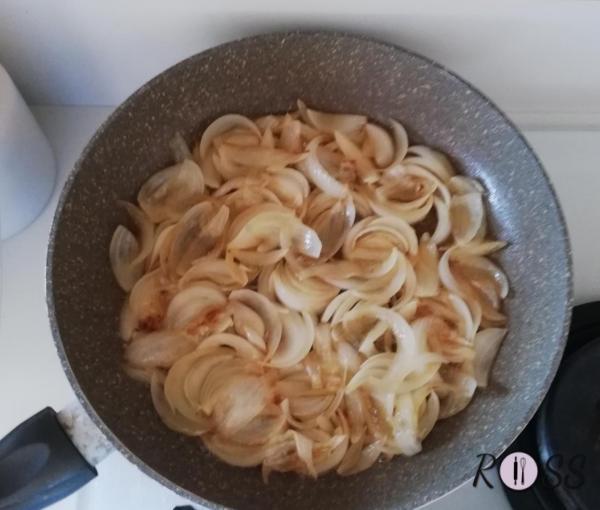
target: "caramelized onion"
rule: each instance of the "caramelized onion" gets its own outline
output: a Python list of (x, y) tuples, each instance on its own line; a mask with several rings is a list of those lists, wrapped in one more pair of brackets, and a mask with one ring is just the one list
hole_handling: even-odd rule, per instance
[(469, 404), (477, 387), (486, 388), (493, 363), (507, 330), (502, 305), (509, 293), (509, 278), (490, 257), (506, 244), (486, 237), (485, 188), (474, 178), (457, 175), (450, 160), (443, 153), (422, 145), (412, 145), (402, 124), (390, 119), (389, 130), (358, 115), (321, 112), (298, 102), (298, 111), (252, 119), (236, 114), (223, 115), (207, 127), (191, 153), (184, 138), (177, 133), (170, 144), (176, 164), (155, 173), (141, 186), (136, 204), (122, 203), (133, 225), (116, 227), (108, 254), (117, 283), (128, 294), (119, 321), (126, 375), (149, 385), (154, 408), (166, 426), (187, 436), (199, 436), (210, 452), (223, 461), (239, 467), (261, 466), (265, 482), (273, 471), (294, 472), (313, 478), (332, 470), (345, 477), (371, 468), (381, 456), (416, 455), (437, 421), (458, 413)]

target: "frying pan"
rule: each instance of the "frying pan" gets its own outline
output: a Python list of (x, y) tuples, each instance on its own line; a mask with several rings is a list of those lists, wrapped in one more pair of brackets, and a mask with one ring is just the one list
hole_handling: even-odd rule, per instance
[[(459, 77), (438, 64), (399, 47), (358, 36), (328, 32), (294, 32), (263, 35), (229, 43), (193, 56), (164, 72), (139, 89), (117, 109), (92, 138), (70, 176), (61, 197), (51, 232), (47, 263), (47, 298), (51, 325), (64, 369), (85, 411), (114, 447), (150, 476), (189, 499), (210, 508), (327, 509), (411, 509), (439, 497), (474, 476), (481, 453), (499, 455), (529, 421), (547, 391), (562, 354), (570, 317), (572, 294), (570, 249), (565, 225), (556, 196), (538, 159), (516, 128), (485, 96)], [(458, 168), (485, 184), (493, 233), (510, 244), (498, 258), (509, 277), (512, 291), (506, 302), (510, 330), (494, 366), (491, 387), (478, 393), (466, 411), (437, 425), (424, 443), (424, 451), (413, 458), (395, 458), (346, 479), (330, 474), (315, 481), (291, 475), (275, 475), (265, 486), (257, 469), (234, 468), (215, 459), (194, 440), (167, 430), (154, 412), (147, 387), (130, 379), (121, 370), (121, 343), (117, 334), (119, 312), (124, 298), (111, 273), (107, 250), (115, 226), (127, 220), (115, 205), (116, 199), (133, 199), (141, 184), (154, 172), (172, 163), (169, 142), (178, 131), (190, 142), (215, 118), (230, 111), (252, 116), (292, 110), (298, 97), (317, 109), (365, 114), (382, 123), (391, 117), (402, 121), (413, 141), (433, 146), (449, 154)], [(17, 506), (4, 508), (27, 508), (26, 497)]]

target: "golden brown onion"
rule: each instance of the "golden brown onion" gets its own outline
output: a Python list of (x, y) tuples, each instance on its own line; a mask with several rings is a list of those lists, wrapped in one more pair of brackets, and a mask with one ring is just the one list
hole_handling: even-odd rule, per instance
[(332, 469), (344, 477), (370, 468), (381, 456), (416, 455), (438, 420), (457, 414), (470, 402), (477, 387), (486, 387), (493, 362), (506, 332), (502, 305), (509, 292), (509, 278), (489, 256), (506, 244), (486, 237), (485, 188), (474, 178), (457, 175), (448, 157), (424, 145), (411, 145), (405, 127), (391, 119), (389, 131), (363, 116), (321, 112), (298, 103), (298, 111), (251, 120), (235, 113), (218, 118), (205, 130), (191, 155), (185, 139), (178, 133), (170, 144), (177, 163), (153, 175), (140, 189), (137, 204), (122, 203), (132, 220), (132, 230), (118, 226), (108, 251), (117, 282), (129, 295), (121, 311), (119, 333), (124, 342), (124, 372), (136, 380), (150, 384), (153, 405), (166, 426), (185, 435), (199, 436), (210, 451), (225, 462), (244, 467), (261, 465), (265, 481), (272, 471), (293, 471), (313, 478)]

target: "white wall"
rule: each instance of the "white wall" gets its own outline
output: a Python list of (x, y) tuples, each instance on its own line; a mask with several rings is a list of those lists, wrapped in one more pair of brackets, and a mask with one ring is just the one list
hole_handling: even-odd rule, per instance
[(206, 1), (198, 0), (0, 0), (0, 61), (7, 67), (30, 102), (38, 104), (117, 104), (149, 78), (182, 58), (224, 41), (258, 32), (297, 27), (330, 27), (365, 32), (407, 47), (436, 59), (474, 83), (512, 114), (529, 125), (600, 126), (600, 2), (584, 1), (519, 3), (477, 2), (458, 0), (443, 2), (364, 0), (360, 2), (304, 0)]

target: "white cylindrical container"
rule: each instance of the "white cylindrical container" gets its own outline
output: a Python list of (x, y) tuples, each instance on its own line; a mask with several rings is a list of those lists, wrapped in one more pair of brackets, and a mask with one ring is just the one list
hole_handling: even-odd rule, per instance
[(48, 141), (12, 80), (4, 68), (0, 65), (0, 239), (6, 239), (22, 230), (37, 218), (47, 203), (53, 191), (56, 174), (54, 155)]

